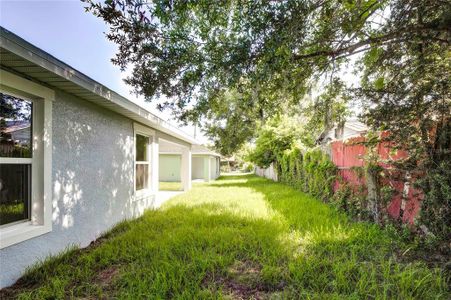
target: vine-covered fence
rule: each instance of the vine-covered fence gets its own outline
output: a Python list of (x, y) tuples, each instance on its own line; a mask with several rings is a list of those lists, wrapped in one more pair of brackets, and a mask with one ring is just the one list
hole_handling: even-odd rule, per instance
[[(276, 161), (267, 168), (256, 167), (255, 174), (286, 183), (327, 202), (332, 202), (349, 213), (360, 218), (369, 211), (368, 196), (368, 169), (363, 158), (368, 154), (367, 148), (362, 144), (365, 138), (359, 137), (345, 141), (335, 141), (330, 144), (328, 151), (318, 149), (303, 151), (296, 147), (285, 151), (277, 156)], [(395, 219), (400, 219), (406, 223), (413, 223), (419, 211), (423, 194), (412, 186), (416, 175), (395, 168), (386, 162), (404, 158), (406, 154), (401, 151), (393, 151), (386, 142), (376, 146), (375, 152), (378, 156), (377, 165), (379, 169), (377, 180), (377, 204), (382, 215), (389, 216)]]
[[(393, 161), (405, 158), (406, 154), (402, 151), (393, 151), (387, 143), (381, 143), (376, 146), (375, 151), (378, 157), (378, 165), (382, 168), (379, 182), (381, 193), (381, 197), (385, 199), (385, 208), (387, 213), (392, 217), (396, 219), (400, 218), (404, 222), (413, 223), (419, 211), (423, 194), (412, 186), (416, 175), (402, 170), (397, 169), (386, 162)], [(344, 185), (351, 186), (353, 190), (359, 189), (365, 194), (367, 182), (365, 176), (365, 172), (362, 171), (365, 167), (363, 158), (367, 155), (367, 147), (361, 143), (365, 140), (362, 136), (345, 141), (335, 141), (330, 144), (331, 150), (331, 159), (338, 169), (337, 174), (337, 179), (334, 186), (334, 191), (338, 191)]]

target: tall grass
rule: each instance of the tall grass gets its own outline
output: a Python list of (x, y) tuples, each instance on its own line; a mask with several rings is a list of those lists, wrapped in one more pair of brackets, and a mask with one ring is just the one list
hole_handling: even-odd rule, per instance
[(70, 298), (75, 297), (107, 298), (196, 299), (228, 298), (349, 299), (450, 299), (444, 274), (438, 269), (430, 269), (422, 263), (403, 263), (394, 253), (406, 246), (386, 232), (371, 224), (353, 222), (323, 203), (284, 185), (250, 175), (223, 177), (211, 184), (198, 184), (189, 192), (171, 199), (159, 211), (148, 211), (139, 219), (120, 223), (92, 246), (85, 249), (72, 249), (56, 257), (51, 258), (29, 270), (14, 288), (7, 290), (5, 295), (16, 296), (20, 299)]

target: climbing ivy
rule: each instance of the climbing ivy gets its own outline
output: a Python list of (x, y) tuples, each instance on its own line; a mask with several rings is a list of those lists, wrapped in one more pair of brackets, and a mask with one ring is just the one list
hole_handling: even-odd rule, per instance
[(314, 149), (303, 151), (298, 146), (294, 146), (284, 151), (276, 156), (275, 164), (279, 180), (302, 191), (318, 198), (326, 202), (332, 198), (333, 192), (333, 184), (336, 178), (337, 173), (337, 169), (328, 156), (318, 149)]

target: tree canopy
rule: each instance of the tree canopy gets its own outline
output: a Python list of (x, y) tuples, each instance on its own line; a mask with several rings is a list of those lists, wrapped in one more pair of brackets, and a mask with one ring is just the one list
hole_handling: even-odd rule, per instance
[[(280, 1), (259, 1), (237, 0), (218, 1), (108, 0), (102, 3), (92, 0), (84, 0), (88, 11), (103, 19), (111, 27), (106, 37), (118, 44), (119, 50), (113, 62), (123, 68), (132, 67), (132, 74), (125, 80), (149, 101), (165, 96), (166, 101), (158, 104), (161, 109), (170, 107), (180, 121), (197, 123), (208, 118), (207, 134), (214, 137), (223, 152), (233, 151), (255, 132), (255, 121), (263, 121), (298, 104), (317, 82), (321, 78), (330, 78), (333, 83), (345, 68), (351, 68), (364, 76), (354, 95), (368, 101), (367, 107), (373, 107), (391, 123), (398, 123), (399, 110), (409, 108), (418, 94), (424, 94), (428, 102), (441, 103), (449, 90), (449, 51), (451, 16), (451, 5), (448, 1), (434, 0), (359, 0), (337, 1), (328, 0)], [(449, 108), (449, 103), (428, 107), (430, 112)], [(360, 64), (349, 64), (349, 58), (357, 54)], [(381, 125), (369, 116), (369, 122), (377, 127)], [(413, 91), (409, 87), (420, 81), (420, 85)], [(332, 103), (317, 108), (330, 109)], [(371, 110), (371, 115), (379, 117), (375, 110)], [(423, 74), (429, 74), (425, 84)], [(410, 96), (404, 98), (408, 88)], [(387, 111), (391, 117), (384, 116)]]
[[(426, 204), (422, 211), (429, 221), (440, 225), (444, 233), (449, 227), (451, 200), (450, 186), (451, 112), (451, 50), (451, 2), (443, 0), (254, 0), (226, 0), (222, 1), (188, 0), (181, 1), (107, 0), (101, 3), (94, 0), (83, 0), (86, 4), (86, 10), (103, 19), (110, 27), (107, 37), (120, 47), (113, 61), (123, 69), (131, 67), (132, 71), (126, 82), (149, 101), (166, 99), (158, 104), (160, 109), (170, 108), (181, 122), (203, 123), (203, 129), (223, 154), (231, 154), (247, 141), (258, 135), (256, 152), (261, 152), (262, 164), (266, 165), (273, 159), (268, 151), (275, 147), (290, 147), (283, 142), (293, 140), (292, 132), (283, 125), (265, 124), (270, 120), (278, 120), (280, 115), (303, 117), (303, 133), (309, 141), (322, 130), (330, 128), (335, 122), (342, 122), (353, 104), (363, 121), (377, 132), (387, 131), (391, 133), (378, 137), (390, 140), (392, 147), (408, 151), (409, 155), (400, 168), (420, 174)], [(277, 145), (264, 144), (275, 140)]]

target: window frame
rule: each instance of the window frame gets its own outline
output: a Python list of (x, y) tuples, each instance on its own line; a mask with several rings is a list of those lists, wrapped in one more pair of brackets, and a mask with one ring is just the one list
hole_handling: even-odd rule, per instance
[[(153, 145), (155, 142), (155, 131), (147, 127), (137, 123), (134, 123), (134, 133), (133, 154), (133, 158), (134, 162), (133, 167), (133, 183), (135, 200), (138, 200), (150, 195), (154, 195), (155, 191), (153, 184), (153, 178), (158, 175), (154, 174), (153, 167), (154, 162), (153, 159), (154, 149)], [(137, 183), (136, 176), (136, 166), (139, 164), (144, 164), (148, 165), (148, 180), (147, 184), (148, 188), (144, 189), (137, 190), (136, 187)], [(146, 155), (147, 161), (136, 161), (136, 149), (137, 135), (144, 136), (148, 138), (148, 143), (146, 149)]]
[(4, 70), (0, 70), (0, 92), (33, 102), (32, 119), (32, 158), (14, 158), (0, 157), (0, 163), (4, 164), (8, 163), (17, 164), (32, 163), (31, 180), (31, 195), (29, 213), (29, 220), (23, 220), (2, 225), (0, 228), (0, 249), (5, 248), (37, 236), (50, 232), (52, 228), (52, 174), (51, 170), (52, 164), (52, 103), (55, 99), (55, 92), (51, 89), (24, 78), (11, 73)]
[(29, 181), (31, 185), (30, 190), (30, 199), (28, 199), (28, 213), (27, 211), (28, 218), (26, 219), (19, 220), (9, 223), (0, 225), (0, 229), (19, 224), (23, 222), (27, 222), (31, 221), (32, 213), (32, 200), (37, 193), (36, 188), (34, 188), (33, 177), (39, 176), (38, 172), (34, 166), (37, 164), (37, 159), (34, 154), (33, 148), (34, 124), (36, 122), (40, 123), (41, 119), (35, 107), (39, 105), (38, 100), (37, 100), (25, 95), (20, 95), (20, 92), (15, 92), (7, 91), (0, 85), (0, 92), (32, 103), (31, 118), (31, 136), (30, 140), (32, 151), (31, 158), (25, 157), (0, 157), (0, 167), (2, 164), (25, 165), (31, 165), (31, 172)]

